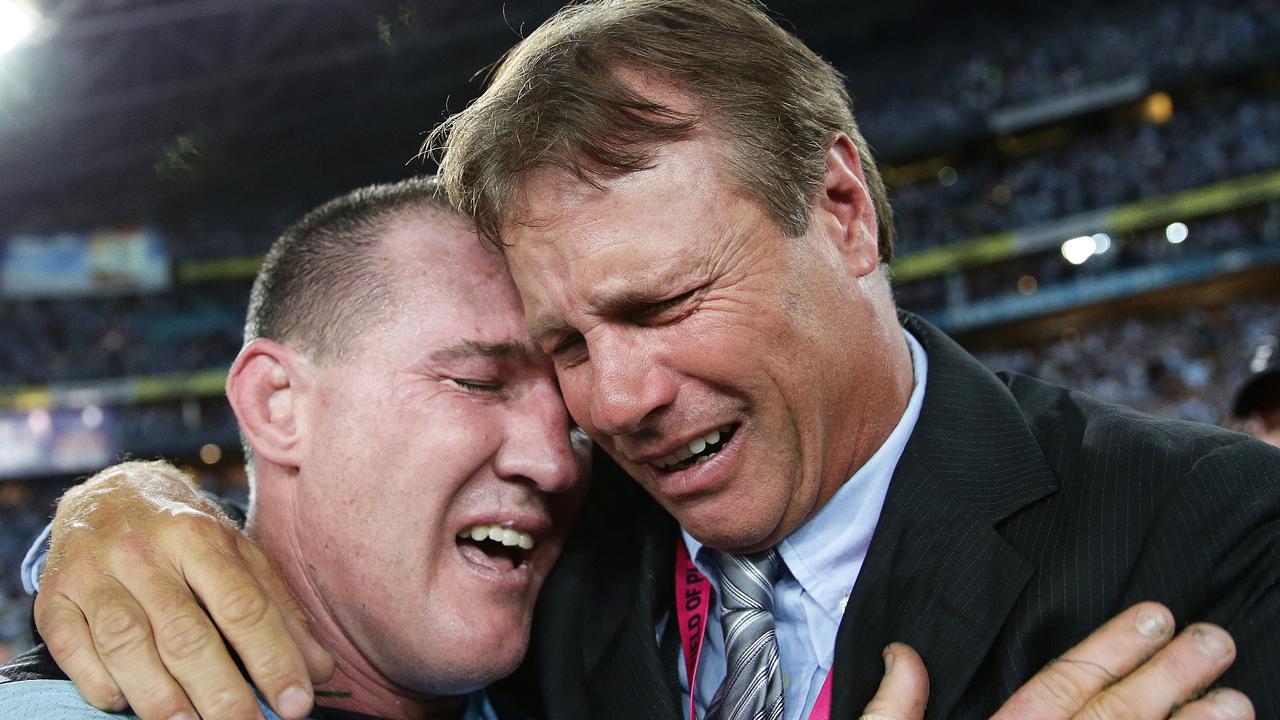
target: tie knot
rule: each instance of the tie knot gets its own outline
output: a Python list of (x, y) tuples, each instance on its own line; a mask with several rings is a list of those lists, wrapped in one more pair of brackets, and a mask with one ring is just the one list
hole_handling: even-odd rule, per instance
[(717, 553), (722, 583), (723, 606), (725, 610), (755, 608), (772, 611), (773, 599), (773, 588), (781, 575), (782, 561), (776, 549), (771, 548), (761, 552), (745, 555)]

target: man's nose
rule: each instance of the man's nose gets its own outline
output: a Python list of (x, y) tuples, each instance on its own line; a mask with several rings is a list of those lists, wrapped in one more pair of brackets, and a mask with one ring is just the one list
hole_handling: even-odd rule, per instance
[(572, 425), (563, 402), (553, 383), (549, 383), (548, 388), (532, 391), (529, 396), (521, 399), (513, 409), (509, 418), (504, 442), (495, 461), (498, 474), (504, 479), (531, 482), (544, 492), (555, 493), (571, 490), (584, 480), (581, 476), (582, 467), (575, 453), (570, 433)]
[(590, 419), (594, 430), (608, 436), (621, 436), (631, 434), (642, 428), (649, 416), (674, 402), (677, 386), (673, 377), (656, 359), (652, 348), (644, 344), (613, 335), (603, 335), (590, 346), (590, 355), (593, 366), (591, 394)]

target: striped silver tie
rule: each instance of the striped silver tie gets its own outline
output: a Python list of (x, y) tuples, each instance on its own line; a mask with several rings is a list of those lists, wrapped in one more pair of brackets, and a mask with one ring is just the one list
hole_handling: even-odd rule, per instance
[(773, 590), (782, 569), (782, 562), (775, 548), (751, 555), (736, 555), (717, 553), (721, 575), (723, 617), (727, 674), (708, 710), (707, 720), (780, 720), (783, 712), (783, 687), (773, 613)]

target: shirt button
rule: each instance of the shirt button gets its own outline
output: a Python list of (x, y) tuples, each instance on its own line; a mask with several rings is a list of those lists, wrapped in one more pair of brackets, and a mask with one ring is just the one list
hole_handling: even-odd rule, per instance
[(782, 676), (782, 682), (784, 690), (788, 690), (790, 685), (791, 679), (789, 674), (784, 673)]

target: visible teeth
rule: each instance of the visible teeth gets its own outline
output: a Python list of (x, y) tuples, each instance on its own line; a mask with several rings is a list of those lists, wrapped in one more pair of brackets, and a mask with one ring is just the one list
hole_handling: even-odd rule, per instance
[[(722, 435), (722, 430), (712, 430), (705, 435), (695, 439), (671, 454), (655, 460), (651, 464), (660, 469), (684, 462), (693, 456), (704, 452), (710, 446), (715, 445), (721, 441)], [(703, 462), (711, 456), (699, 458), (698, 462)]]
[(498, 542), (505, 546), (512, 547), (518, 547), (524, 550), (532, 550), (536, 543), (531, 535), (514, 529), (497, 525), (478, 525), (459, 531), (458, 538), (469, 538), (477, 542), (487, 540)]

